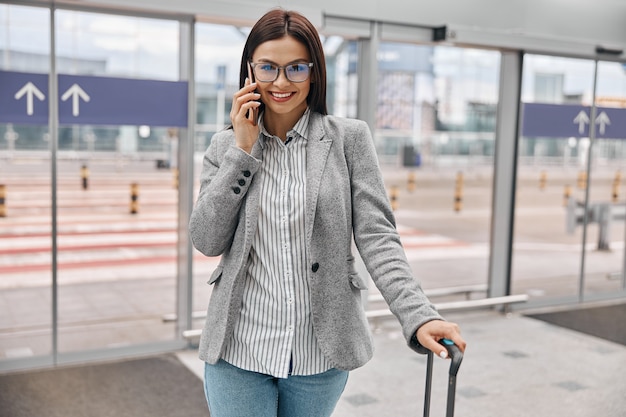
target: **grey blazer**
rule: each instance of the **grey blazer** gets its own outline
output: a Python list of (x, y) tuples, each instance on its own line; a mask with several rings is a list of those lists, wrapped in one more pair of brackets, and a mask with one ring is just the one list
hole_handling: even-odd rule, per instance
[[(362, 121), (311, 113), (307, 146), (306, 225), (306, 249), (310, 263), (306, 277), (310, 286), (312, 323), (322, 352), (336, 368), (350, 370), (362, 366), (373, 356), (372, 339), (361, 301), (361, 292), (367, 289), (367, 279), (356, 273), (352, 251), (352, 237), (370, 275), (394, 314), (399, 319), (407, 344), (422, 323), (441, 318), (423, 293), (418, 282), (413, 276), (402, 247), (379, 168), (374, 145), (368, 125)], [(190, 219), (190, 236), (194, 247), (207, 256), (222, 256), (219, 265), (208, 280), (213, 287), (199, 349), (200, 359), (210, 363), (217, 362), (232, 333), (241, 308), (246, 266), (257, 223), (260, 188), (254, 179), (262, 157), (260, 143), (256, 143), (252, 150), (252, 157), (236, 147), (232, 129), (216, 133), (204, 157), (199, 195)]]

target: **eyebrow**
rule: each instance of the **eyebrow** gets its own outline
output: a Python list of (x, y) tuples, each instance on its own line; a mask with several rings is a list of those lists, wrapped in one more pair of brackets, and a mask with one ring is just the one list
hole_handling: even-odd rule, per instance
[[(299, 63), (306, 63), (310, 62), (303, 58), (301, 58), (288, 62), (282, 66), (286, 66)], [(258, 60), (259, 63), (263, 63), (272, 64), (277, 66), (281, 66), (281, 65), (271, 60), (262, 58)]]

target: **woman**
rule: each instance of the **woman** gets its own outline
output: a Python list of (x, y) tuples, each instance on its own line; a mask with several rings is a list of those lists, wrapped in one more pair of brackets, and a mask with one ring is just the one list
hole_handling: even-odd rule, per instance
[(327, 115), (325, 59), (316, 28), (299, 13), (275, 9), (263, 16), (252, 29), (244, 47), (240, 70), (240, 90), (235, 94), (230, 115), (232, 127), (215, 135), (205, 155), (199, 195), (190, 219), (190, 236), (195, 247), (206, 256), (221, 256), (221, 262), (209, 281), (213, 288), (200, 345), (200, 358), (205, 361), (205, 390), (212, 417), (315, 417), (330, 416), (345, 386), (349, 371), (365, 364), (372, 357), (372, 340), (361, 302), (361, 292), (367, 289), (367, 282), (356, 273), (351, 249), (352, 237), (371, 276), (399, 320), (407, 341), (419, 350), (430, 349), (439, 355), (446, 350), (437, 342), (444, 337), (453, 340), (464, 351), (465, 343), (456, 324), (444, 321), (424, 295), (405, 258), (378, 166), (371, 135), (366, 122)]

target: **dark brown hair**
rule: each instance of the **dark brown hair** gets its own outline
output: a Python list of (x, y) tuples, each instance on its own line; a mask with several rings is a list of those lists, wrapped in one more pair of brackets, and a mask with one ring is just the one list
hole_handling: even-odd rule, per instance
[[(247, 62), (251, 60), (254, 51), (261, 44), (267, 41), (279, 39), (285, 36), (290, 36), (302, 43), (307, 49), (311, 57), (313, 64), (311, 76), (311, 86), (307, 101), (311, 110), (325, 115), (327, 114), (326, 97), (326, 67), (323, 49), (317, 30), (309, 20), (298, 12), (285, 10), (278, 8), (270, 11), (259, 19), (252, 28), (246, 41), (243, 51), (240, 70), (240, 87), (244, 86), (247, 75)], [(261, 104), (260, 112), (265, 105)]]

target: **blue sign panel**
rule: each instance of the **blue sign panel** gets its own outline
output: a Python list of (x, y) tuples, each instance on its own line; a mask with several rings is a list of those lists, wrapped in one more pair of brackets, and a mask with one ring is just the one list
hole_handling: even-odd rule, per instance
[(48, 124), (48, 76), (44, 74), (24, 73), (0, 71), (0, 123), (28, 124), (43, 125)]
[(59, 104), (59, 124), (127, 125), (140, 125), (182, 127), (187, 126), (187, 108), (188, 86), (187, 82), (174, 82), (83, 76), (73, 76), (60, 74), (58, 78)]
[[(81, 76), (58, 74), (59, 124), (122, 125), (141, 125), (175, 127), (187, 127), (188, 83), (86, 76)], [(22, 124), (48, 124), (48, 75), (0, 71), (0, 122)]]
[(626, 109), (618, 108), (597, 107), (595, 120), (591, 121), (591, 107), (578, 105), (565, 105), (526, 103), (523, 106), (522, 135), (529, 137), (590, 137), (590, 124), (595, 124), (595, 137), (611, 139), (626, 138)]

